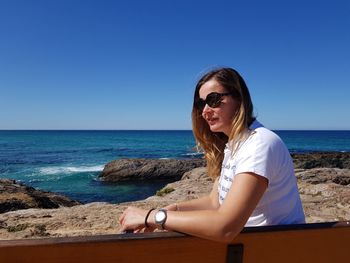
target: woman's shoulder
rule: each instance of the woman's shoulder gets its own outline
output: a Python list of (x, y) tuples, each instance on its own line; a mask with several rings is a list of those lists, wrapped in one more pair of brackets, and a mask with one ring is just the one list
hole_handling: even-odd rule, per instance
[(279, 139), (279, 137), (276, 133), (271, 130), (267, 128), (262, 124), (259, 121), (255, 120), (250, 126), (249, 128), (250, 132), (253, 136), (251, 137), (262, 138), (260, 137), (267, 138), (271, 137), (271, 139)]
[(287, 147), (279, 136), (274, 132), (266, 128), (260, 123), (256, 120), (250, 127), (250, 131), (251, 135), (245, 144), (241, 149), (239, 156), (240, 160), (245, 160), (248, 158), (254, 159), (254, 162), (264, 162), (274, 163), (275, 167), (279, 164), (285, 163), (285, 161), (290, 159), (290, 155)]
[(250, 143), (256, 143), (264, 145), (267, 145), (271, 147), (274, 146), (284, 146), (284, 144), (282, 140), (276, 133), (265, 127), (261, 123), (256, 120), (255, 120), (249, 128), (251, 133), (250, 139)]

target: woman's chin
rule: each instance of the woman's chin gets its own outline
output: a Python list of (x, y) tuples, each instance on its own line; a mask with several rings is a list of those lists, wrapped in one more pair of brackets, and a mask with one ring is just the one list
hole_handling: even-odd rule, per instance
[(209, 129), (210, 127), (211, 132), (219, 133), (223, 133), (227, 136), (229, 136), (230, 131), (231, 127), (224, 126), (222, 125), (216, 124), (214, 125), (209, 125)]
[(221, 130), (220, 127), (217, 125), (210, 125), (210, 130), (213, 132), (222, 132), (222, 128)]

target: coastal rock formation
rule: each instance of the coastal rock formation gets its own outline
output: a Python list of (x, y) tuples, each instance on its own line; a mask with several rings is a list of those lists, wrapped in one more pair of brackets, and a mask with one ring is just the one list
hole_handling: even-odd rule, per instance
[(205, 166), (205, 159), (189, 159), (184, 160), (168, 159), (118, 159), (120, 160), (115, 160), (107, 164), (104, 169), (99, 176), (100, 180), (111, 182), (142, 181), (147, 180), (170, 180), (175, 181), (180, 179), (184, 173), (193, 169), (201, 166)]
[(81, 204), (80, 202), (72, 200), (64, 196), (59, 195), (47, 192), (36, 190), (32, 187), (17, 183), (15, 180), (5, 179), (0, 179), (0, 213), (22, 209), (35, 208), (57, 208), (61, 206), (66, 206), (70, 207), (76, 205)]
[(340, 185), (349, 185), (350, 183), (350, 176), (349, 169), (329, 168), (316, 168), (312, 169), (296, 169), (296, 175), (299, 180), (305, 182), (312, 184), (329, 183), (334, 183)]
[(163, 189), (173, 189), (173, 191), (168, 191), (169, 193), (165, 195), (155, 195), (148, 198), (144, 201), (149, 201), (161, 203), (164, 202), (168, 204), (179, 201), (195, 199), (206, 195), (211, 191), (213, 183), (212, 179), (207, 175), (205, 167), (198, 167), (184, 174), (181, 180), (167, 184)]
[(294, 165), (296, 169), (300, 168), (300, 169), (323, 168), (328, 167), (326, 168), (331, 168), (350, 169), (350, 152), (312, 152), (314, 153), (295, 154), (297, 153), (291, 154), (293, 159)]
[[(317, 183), (319, 184), (305, 182), (302, 180), (298, 180), (298, 185), (304, 211), (306, 216), (307, 223), (315, 222), (350, 221), (350, 185), (344, 185), (333, 183)], [(320, 169), (316, 169), (319, 171), (313, 171), (313, 169), (307, 171), (303, 171), (300, 173), (311, 172), (316, 173), (320, 171)], [(350, 177), (350, 169), (346, 169), (345, 173)], [(329, 172), (329, 168), (320, 168), (323, 169), (327, 169)], [(297, 172), (297, 176), (299, 177), (299, 172)]]
[[(118, 219), (127, 206), (131, 205), (146, 209), (154, 207), (162, 207), (171, 203), (200, 197), (209, 193), (212, 187), (213, 181), (205, 174), (205, 168), (196, 168), (193, 172), (189, 172), (182, 180), (168, 184), (163, 188), (170, 188), (174, 189), (167, 194), (160, 196), (153, 196), (140, 201), (119, 204), (97, 203), (93, 203), (82, 205), (78, 205), (70, 208), (64, 207), (57, 209), (32, 209), (22, 210), (0, 214), (0, 239), (38, 238), (39, 237), (55, 237), (108, 234), (117, 234), (119, 226)], [(308, 172), (314, 173), (321, 172), (324, 168), (319, 169), (297, 170), (298, 185), (306, 217), (307, 223), (334, 221), (341, 221), (350, 220), (350, 186), (337, 184), (332, 182), (328, 183), (320, 183), (314, 184), (302, 179)], [(348, 177), (350, 174), (350, 169), (346, 169), (343, 171)], [(327, 169), (326, 173), (333, 169)]]
[[(100, 180), (111, 182), (117, 182), (153, 180), (171, 180), (175, 181), (180, 179), (184, 173), (189, 171), (197, 167), (202, 167), (206, 165), (205, 159), (191, 159), (187, 160), (165, 159), (120, 159), (109, 162), (99, 176)], [(314, 152), (316, 153), (296, 154), (292, 154), (294, 165), (296, 169), (329, 168), (350, 169), (350, 153), (324, 152)], [(341, 180), (345, 183), (349, 181), (345, 181), (338, 176), (337, 180)]]
[(22, 210), (0, 214), (0, 239), (16, 239), (27, 238), (50, 237), (80, 236), (87, 235), (114, 234), (119, 233), (119, 224), (118, 219), (127, 206), (131, 205), (146, 209), (154, 207), (163, 207), (169, 204), (177, 201), (188, 200), (200, 197), (209, 193), (212, 187), (212, 180), (206, 175), (204, 166), (188, 172), (186, 177), (176, 182), (167, 185), (162, 189), (173, 189), (175, 190), (162, 196), (155, 195), (143, 200), (118, 204), (111, 204), (98, 202), (75, 206), (70, 208), (64, 207), (57, 209), (32, 209)]
[[(118, 233), (119, 224), (118, 219), (127, 206), (131, 205), (147, 209), (154, 207), (163, 207), (171, 203), (200, 197), (209, 193), (213, 184), (212, 180), (207, 176), (205, 167), (198, 167), (183, 174), (182, 179), (168, 184), (159, 192), (163, 194), (152, 196), (144, 200), (119, 204), (93, 203), (55, 209), (27, 209), (0, 214), (0, 239), (15, 239), (24, 238), (93, 235)], [(334, 221), (345, 221), (350, 220), (350, 186), (349, 182), (350, 174), (350, 168), (321, 168), (323, 165), (347, 167), (347, 159), (340, 156), (348, 156), (348, 153), (341, 153), (339, 158), (333, 153), (327, 154), (313, 153), (293, 156), (296, 168), (296, 174), (298, 181), (298, 185), (306, 217), (307, 223)], [(326, 159), (319, 162), (315, 161), (315, 157)], [(304, 169), (313, 165), (321, 167)]]

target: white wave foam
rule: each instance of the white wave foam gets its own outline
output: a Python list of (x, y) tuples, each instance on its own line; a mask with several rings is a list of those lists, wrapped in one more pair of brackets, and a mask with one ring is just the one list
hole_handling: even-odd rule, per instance
[(193, 152), (195, 153), (191, 153), (181, 154), (184, 156), (199, 156), (204, 154), (200, 152)]
[(91, 172), (99, 172), (103, 170), (104, 166), (103, 165), (100, 165), (96, 166), (88, 166), (70, 167), (44, 167), (39, 169), (39, 172), (42, 174), (49, 174), (51, 175), (61, 173), (72, 173)]

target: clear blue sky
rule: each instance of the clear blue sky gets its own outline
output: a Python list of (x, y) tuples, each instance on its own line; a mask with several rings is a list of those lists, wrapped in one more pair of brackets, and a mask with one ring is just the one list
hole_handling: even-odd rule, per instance
[(191, 129), (190, 114), (195, 83), (203, 72), (217, 66), (229, 66), (238, 70), (245, 79), (250, 89), (258, 119), (271, 129), (350, 129), (350, 14), (350, 1), (327, 0), (258, 1), (207, 1), (201, 0), (163, 1), (51, 0), (0, 0), (0, 129)]

